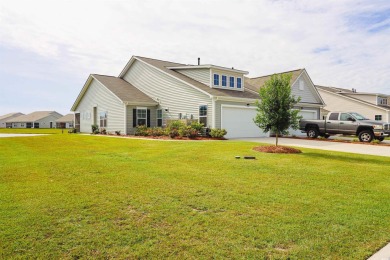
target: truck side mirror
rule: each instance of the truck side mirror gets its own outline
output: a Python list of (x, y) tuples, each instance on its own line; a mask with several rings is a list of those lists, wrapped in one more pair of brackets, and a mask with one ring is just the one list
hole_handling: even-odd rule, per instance
[(355, 122), (357, 120), (355, 118), (351, 117), (349, 117), (348, 120), (349, 121)]

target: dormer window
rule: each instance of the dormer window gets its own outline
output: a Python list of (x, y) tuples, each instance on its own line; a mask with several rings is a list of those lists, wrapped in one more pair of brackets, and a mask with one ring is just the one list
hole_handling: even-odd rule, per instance
[(231, 76), (230, 78), (229, 76), (229, 86), (232, 88), (234, 88), (235, 84), (235, 78)]
[(237, 78), (237, 88), (240, 89), (241, 89), (242, 85), (242, 79), (241, 78)]
[(227, 86), (227, 76), (226, 75), (222, 75), (222, 86), (225, 87)]
[(379, 97), (379, 104), (382, 105), (387, 105), (387, 98), (385, 98)]
[(215, 86), (219, 86), (219, 74), (214, 74), (214, 84)]

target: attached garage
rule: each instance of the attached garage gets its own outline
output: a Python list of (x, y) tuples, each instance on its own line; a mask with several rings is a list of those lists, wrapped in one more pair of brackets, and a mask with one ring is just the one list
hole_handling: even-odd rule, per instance
[[(318, 119), (317, 112), (316, 110), (304, 110), (304, 109), (299, 112), (299, 115), (302, 116), (302, 119), (309, 119), (307, 120), (314, 119)], [(289, 129), (289, 133), (290, 135), (301, 136), (306, 136), (306, 133), (302, 133), (301, 130), (298, 129), (298, 130)]]
[(257, 137), (268, 137), (269, 135), (268, 133), (264, 133), (253, 121), (257, 113), (256, 108), (251, 107), (241, 106), (221, 105), (221, 127), (227, 130), (226, 138), (234, 138)]

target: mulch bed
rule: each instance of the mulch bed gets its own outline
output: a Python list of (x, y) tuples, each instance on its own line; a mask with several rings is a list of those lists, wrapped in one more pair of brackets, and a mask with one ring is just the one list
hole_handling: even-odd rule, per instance
[(272, 153), (283, 153), (290, 154), (301, 153), (301, 150), (290, 147), (284, 146), (277, 146), (273, 145), (271, 146), (261, 146), (255, 147), (252, 149), (259, 152)]
[(164, 140), (228, 140), (225, 138), (218, 138), (206, 137), (202, 137), (200, 136), (195, 138), (181, 137), (172, 138), (168, 136), (144, 136), (126, 135), (118, 135), (108, 134), (106, 135), (100, 134), (97, 135), (108, 136), (115, 136), (127, 138), (147, 139)]

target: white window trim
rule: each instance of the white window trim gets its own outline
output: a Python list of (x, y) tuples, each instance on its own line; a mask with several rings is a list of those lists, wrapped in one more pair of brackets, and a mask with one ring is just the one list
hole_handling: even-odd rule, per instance
[[(213, 86), (220, 86), (220, 74), (216, 73), (213, 73)], [(215, 84), (215, 75), (219, 76), (218, 77), (218, 84)]]
[[(236, 77), (232, 76), (229, 76), (229, 82), (228, 87), (231, 89), (236, 89)], [(230, 86), (231, 78), (235, 79), (234, 80), (234, 82), (233, 87)]]
[[(208, 115), (209, 111), (208, 106), (207, 104), (202, 104), (198, 106), (198, 121), (200, 124), (200, 120), (201, 116), (203, 118), (205, 117), (206, 119), (206, 125), (203, 126), (206, 127), (207, 127)], [(201, 107), (204, 106), (206, 107), (206, 116), (202, 116), (200, 114), (200, 107)]]
[(298, 89), (302, 91), (304, 91), (305, 87), (305, 83), (303, 79), (300, 79), (298, 82)]
[[(242, 89), (243, 87), (243, 81), (242, 77), (236, 77), (236, 88), (238, 89)], [(238, 79), (242, 80), (241, 81), (241, 85), (242, 86), (238, 87)]]
[[(145, 119), (145, 125), (147, 126), (148, 111), (147, 107), (136, 107), (136, 126), (139, 126), (138, 121), (140, 119)], [(138, 110), (144, 110), (146, 111), (145, 116), (145, 118), (139, 118), (138, 115)]]
[[(158, 120), (161, 119), (161, 120), (163, 123), (163, 110), (161, 109), (157, 109), (156, 112), (156, 126), (159, 127), (158, 124)], [(158, 112), (161, 111), (161, 118), (160, 117), (159, 119)], [(162, 127), (162, 123), (161, 124)]]
[[(226, 75), (221, 75), (221, 83), (221, 87), (226, 88), (228, 87), (228, 76)], [(226, 77), (226, 82), (225, 80), (226, 86), (223, 86), (223, 79), (222, 78), (225, 77)]]

